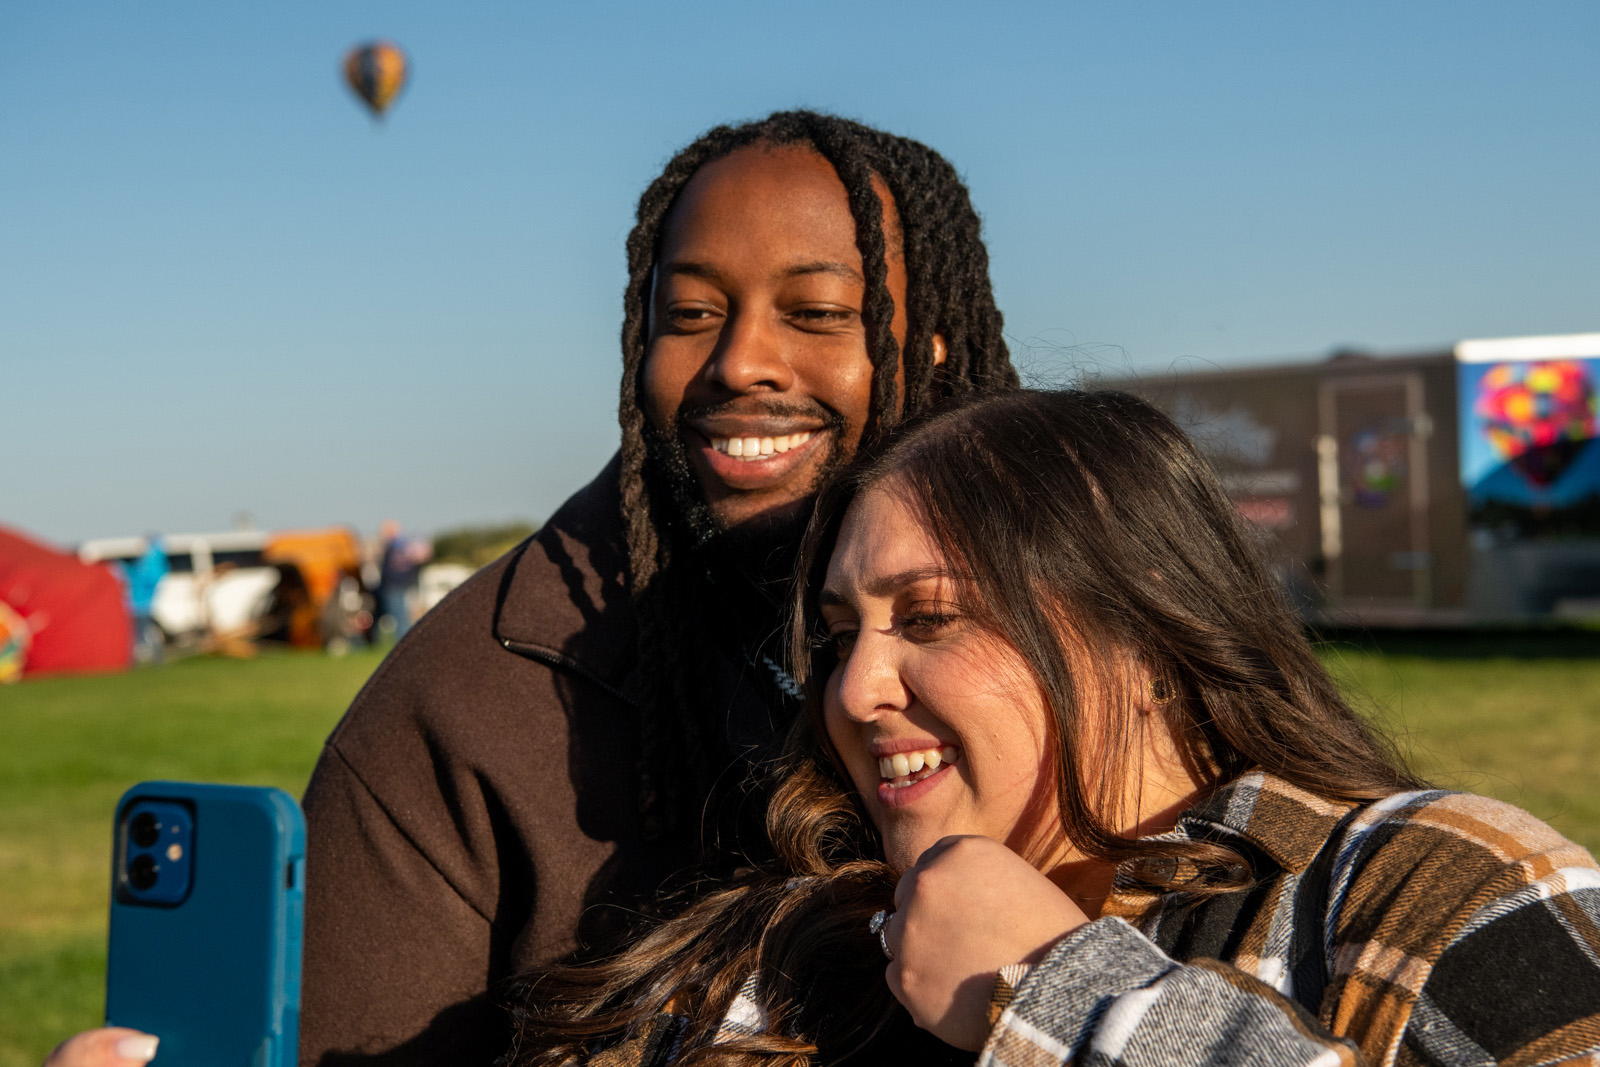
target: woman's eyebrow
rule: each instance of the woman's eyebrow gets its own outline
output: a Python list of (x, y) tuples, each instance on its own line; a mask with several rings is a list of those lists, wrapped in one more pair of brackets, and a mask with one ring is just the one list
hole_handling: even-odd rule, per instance
[(942, 566), (929, 566), (927, 567), (915, 568), (870, 580), (864, 587), (864, 591), (869, 595), (881, 597), (891, 595), (919, 582), (941, 579), (949, 579), (953, 576)]
[(824, 589), (818, 593), (818, 607), (849, 607), (848, 600), (842, 593), (829, 589)]
[[(952, 580), (954, 576), (943, 566), (928, 566), (871, 578), (860, 587), (861, 594), (872, 597), (888, 597), (918, 582), (940, 579)], [(849, 606), (850, 601), (842, 592), (826, 588), (818, 593), (818, 606)]]

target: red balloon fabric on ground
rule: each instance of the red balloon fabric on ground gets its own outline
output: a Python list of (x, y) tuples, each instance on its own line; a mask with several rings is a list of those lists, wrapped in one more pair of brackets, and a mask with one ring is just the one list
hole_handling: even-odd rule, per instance
[(23, 668), (26, 674), (123, 670), (131, 664), (132, 626), (121, 582), (106, 566), (85, 564), (76, 557), (0, 527), (0, 599), (26, 622), (30, 637)]

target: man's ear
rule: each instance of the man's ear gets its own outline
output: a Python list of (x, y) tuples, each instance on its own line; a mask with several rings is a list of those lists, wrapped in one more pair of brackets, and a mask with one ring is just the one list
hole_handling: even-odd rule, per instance
[(936, 366), (945, 364), (947, 356), (947, 347), (946, 342), (942, 334), (935, 333), (932, 338), (933, 362)]

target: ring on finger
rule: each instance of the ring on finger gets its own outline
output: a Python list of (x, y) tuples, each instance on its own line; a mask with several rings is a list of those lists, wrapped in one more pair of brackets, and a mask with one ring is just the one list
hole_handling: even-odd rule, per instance
[(876, 934), (883, 954), (892, 963), (895, 958), (887, 943), (886, 934), (888, 922), (892, 917), (892, 913), (886, 910), (880, 909), (869, 919), (869, 932)]

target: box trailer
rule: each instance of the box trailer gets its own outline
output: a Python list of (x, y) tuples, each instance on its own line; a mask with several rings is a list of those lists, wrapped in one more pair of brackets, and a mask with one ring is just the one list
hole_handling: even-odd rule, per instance
[(1101, 384), (1139, 394), (1172, 414), (1214, 466), (1241, 514), (1254, 526), (1287, 593), (1309, 620), (1336, 624), (1430, 626), (1600, 618), (1600, 411), (1600, 334), (1464, 341), (1446, 350), (1383, 357), (1341, 352), (1326, 361), (1128, 378)]

